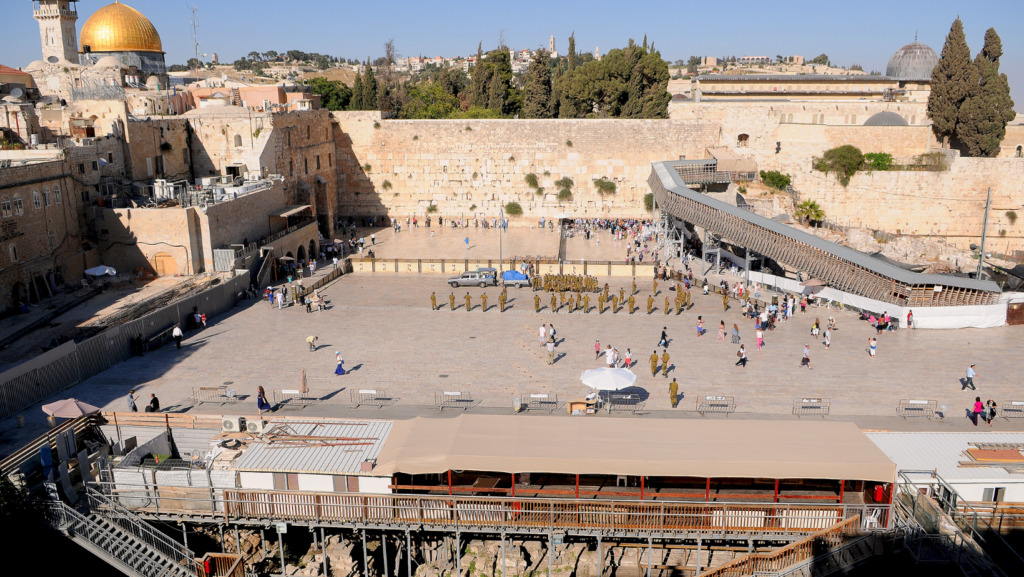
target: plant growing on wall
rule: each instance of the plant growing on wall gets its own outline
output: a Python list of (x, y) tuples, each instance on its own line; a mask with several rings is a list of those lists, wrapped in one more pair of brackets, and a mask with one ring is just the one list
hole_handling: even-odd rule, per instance
[(888, 171), (893, 169), (894, 163), (892, 155), (888, 153), (866, 153), (864, 156), (864, 165), (865, 169), (873, 171)]
[(1018, 216), (1016, 212), (1014, 211), (1009, 211), (1005, 213), (1005, 215), (1009, 221), (1011, 226), (1012, 226), (1016, 223)]
[(369, 172), (372, 170), (372, 166), (371, 165), (367, 163), (368, 164), (364, 164), (362, 168), (363, 168), (364, 172)]
[(567, 140), (565, 144), (566, 144), (567, 147), (572, 147), (573, 145), (572, 141), (571, 140)]
[(814, 169), (827, 173), (831, 172), (836, 174), (837, 179), (845, 188), (849, 183), (851, 178), (864, 164), (865, 158), (859, 149), (851, 145), (845, 145), (826, 151), (821, 158), (813, 160)]
[(654, 204), (654, 197), (653, 193), (646, 193), (643, 199), (644, 203), (644, 207), (647, 212), (653, 212)]
[(529, 187), (535, 189), (539, 187), (539, 183), (536, 174), (532, 173), (528, 173), (530, 174), (525, 175), (524, 180)]
[(516, 160), (514, 156), (510, 156), (508, 161), (514, 163)]
[(253, 133), (253, 137), (254, 139), (258, 139), (260, 135), (262, 130), (261, 128), (257, 128)]
[(747, 192), (747, 190), (745, 186), (741, 185), (737, 187), (737, 191), (741, 194), (746, 194)]
[(544, 171), (543, 174), (546, 177), (550, 176), (550, 171)]
[(806, 223), (810, 224), (824, 220), (825, 216), (824, 211), (816, 201), (811, 200), (807, 200), (798, 205), (795, 212), (795, 216)]
[(615, 194), (617, 189), (616, 184), (612, 181), (611, 181), (602, 178), (594, 180), (595, 189), (596, 189), (599, 195), (603, 196), (613, 194)]
[(414, 135), (413, 140), (416, 141), (418, 140), (418, 135)]
[(523, 210), (520, 204), (516, 202), (510, 202), (505, 205), (504, 210), (507, 215), (514, 216), (518, 216), (523, 214)]
[(385, 180), (382, 184), (382, 188), (385, 190), (389, 190), (392, 188), (392, 184), (389, 180)]
[(544, 189), (543, 187), (539, 187), (535, 189), (535, 194), (538, 196), (543, 196), (544, 194)]
[(476, 204), (472, 204), (469, 208), (470, 211), (472, 211), (476, 210), (477, 206)]
[(557, 195), (558, 200), (564, 202), (568, 202), (573, 199), (573, 195), (571, 190), (567, 189), (561, 189)]
[(470, 132), (468, 131), (472, 131), (472, 128), (470, 126), (466, 126), (465, 131)]
[(379, 129), (381, 126), (380, 122), (375, 121), (374, 124), (374, 129)]
[(777, 171), (760, 171), (760, 176), (764, 184), (769, 187), (778, 190), (784, 190), (791, 182), (791, 177), (787, 174), (783, 174)]
[(437, 212), (438, 209), (436, 205), (430, 204), (427, 208), (427, 212), (429, 213), (433, 213)]

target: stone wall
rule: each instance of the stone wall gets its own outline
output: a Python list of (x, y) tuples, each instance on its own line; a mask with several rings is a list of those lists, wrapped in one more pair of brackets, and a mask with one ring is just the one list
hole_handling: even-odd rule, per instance
[(786, 123), (779, 126), (779, 138), (781, 152), (788, 156), (808, 157), (821, 156), (826, 150), (845, 145), (854, 145), (864, 153), (873, 152), (884, 152), (897, 156), (910, 156), (923, 154), (928, 152), (932, 138), (931, 126), (881, 127), (873, 127), (858, 125), (835, 125)]
[[(154, 257), (161, 253), (173, 256), (179, 275), (192, 275), (204, 270), (204, 251), (199, 233), (200, 221), (198, 212), (193, 208), (176, 208), (158, 209), (96, 209), (96, 228), (100, 234), (100, 246), (104, 264), (111, 266), (121, 272), (133, 271), (139, 267), (151, 273), (155, 270)], [(205, 270), (212, 270), (212, 265)]]
[(172, 180), (190, 180), (191, 156), (189, 145), (189, 128), (186, 120), (176, 117), (127, 122), (126, 134), (130, 159), (127, 165), (127, 174), (130, 179), (140, 181), (154, 178)]
[[(283, 184), (275, 180), (273, 188), (250, 193), (229, 201), (208, 205), (206, 215), (201, 217), (204, 223), (204, 230), (208, 229), (209, 246), (213, 249), (224, 248), (230, 244), (241, 244), (247, 239), (251, 242), (272, 234), (268, 216), (284, 209), (286, 205)], [(207, 263), (207, 270), (213, 270), (212, 253), (205, 256)]]
[[(436, 216), (449, 217), (496, 216), (498, 208), (514, 200), (524, 208), (523, 223), (564, 212), (575, 217), (645, 217), (642, 199), (649, 192), (646, 183), (652, 161), (685, 158), (703, 158), (706, 147), (717, 144), (719, 128), (715, 123), (671, 120), (469, 120), (381, 121), (379, 114), (338, 112), (331, 114), (337, 124), (338, 174), (342, 204), (346, 215), (386, 215), (395, 218), (426, 215), (428, 206), (437, 205)], [(573, 201), (558, 203), (555, 181), (567, 176), (573, 180)], [(596, 193), (593, 180), (601, 178), (616, 182), (617, 193), (603, 197)], [(539, 196), (523, 180), (528, 173), (535, 174), (545, 194)]]
[(1007, 125), (1006, 136), (1001, 144), (1001, 149), (998, 158), (1024, 158), (1024, 124)]
[(309, 204), (317, 216), (320, 231), (326, 237), (333, 237), (338, 211), (339, 188), (337, 184), (335, 130), (328, 111), (324, 110), (303, 111), (276, 113), (272, 115), (272, 134), (261, 160), (271, 173), (283, 175), (285, 179), (285, 197), (287, 202), (292, 205)]
[(193, 167), (197, 178), (226, 174), (225, 166), (233, 165), (245, 165), (248, 170), (258, 170), (264, 166), (261, 159), (269, 140), (271, 124), (270, 115), (236, 107), (217, 107), (213, 108), (191, 110), (183, 116), (191, 125), (193, 131), (191, 145)]

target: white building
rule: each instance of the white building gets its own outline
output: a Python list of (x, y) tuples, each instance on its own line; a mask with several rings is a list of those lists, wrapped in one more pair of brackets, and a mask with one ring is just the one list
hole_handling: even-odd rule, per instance
[[(1003, 433), (982, 431), (979, 427), (979, 432), (963, 433), (925, 432), (920, 433), (908, 432), (865, 433), (896, 464), (899, 470), (934, 471), (954, 488), (966, 500), (972, 502), (1024, 502), (1024, 433)], [(922, 476), (914, 476), (915, 481)]]

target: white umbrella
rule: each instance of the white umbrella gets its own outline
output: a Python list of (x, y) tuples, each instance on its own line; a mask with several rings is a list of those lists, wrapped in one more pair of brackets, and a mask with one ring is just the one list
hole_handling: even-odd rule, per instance
[(50, 416), (66, 418), (75, 418), (98, 412), (100, 409), (86, 403), (73, 399), (66, 399), (57, 402), (42, 406), (42, 410)]
[(584, 371), (581, 376), (581, 380), (583, 384), (597, 391), (618, 391), (629, 387), (635, 384), (636, 380), (636, 376), (632, 371), (622, 368), (600, 368)]
[(565, 213), (559, 213), (555, 215), (554, 214), (554, 218), (559, 219), (570, 219), (573, 217), (572, 216)]
[(101, 265), (101, 266), (86, 270), (85, 274), (92, 276), (102, 276), (107, 275), (114, 276), (117, 274), (114, 268)]

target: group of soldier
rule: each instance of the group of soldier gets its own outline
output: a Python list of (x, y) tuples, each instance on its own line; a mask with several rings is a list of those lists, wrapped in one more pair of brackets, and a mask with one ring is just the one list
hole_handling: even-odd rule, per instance
[(558, 292), (597, 292), (600, 286), (596, 277), (591, 276), (567, 274), (546, 274), (541, 277), (533, 276), (532, 283), (533, 291)]
[[(504, 312), (508, 301), (507, 287), (503, 287), (498, 297), (499, 307), (499, 312)], [(464, 297), (465, 301), (465, 310), (469, 313), (472, 309), (472, 297), (468, 291)], [(486, 312), (488, 308), (487, 302), (489, 298), (485, 291), (480, 297), (482, 305), (482, 312)], [(449, 296), (449, 302), (450, 310), (454, 311), (456, 308), (456, 298), (453, 291)], [(430, 299), (431, 301), (432, 310), (439, 310), (437, 303), (436, 293), (432, 292)]]

